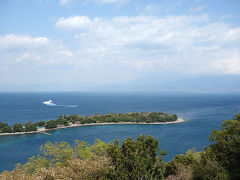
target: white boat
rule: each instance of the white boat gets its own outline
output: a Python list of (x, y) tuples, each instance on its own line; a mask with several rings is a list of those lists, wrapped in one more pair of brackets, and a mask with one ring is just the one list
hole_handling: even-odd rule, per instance
[(41, 102), (44, 104), (47, 105), (54, 105), (56, 104), (52, 103), (54, 101), (50, 100), (48, 101)]

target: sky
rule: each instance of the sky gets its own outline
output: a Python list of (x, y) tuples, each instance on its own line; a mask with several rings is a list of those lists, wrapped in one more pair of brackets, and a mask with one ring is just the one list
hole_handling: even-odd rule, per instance
[[(115, 87), (111, 90), (127, 90), (131, 87), (141, 87), (164, 83), (175, 82), (184, 79), (204, 77), (233, 77), (240, 77), (240, 0), (234, 0), (111, 0), (0, 0), (0, 91), (91, 91), (104, 90), (110, 87)], [(160, 91), (161, 86), (157, 86)]]

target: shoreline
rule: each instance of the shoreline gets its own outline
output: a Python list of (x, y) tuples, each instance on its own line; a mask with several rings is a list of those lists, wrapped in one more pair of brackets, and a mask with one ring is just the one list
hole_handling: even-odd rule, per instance
[(29, 134), (36, 134), (34, 133), (44, 134), (44, 132), (56, 130), (61, 129), (71, 128), (76, 127), (93, 126), (110, 125), (161, 125), (172, 124), (181, 123), (185, 121), (183, 118), (178, 118), (176, 121), (162, 122), (149, 123), (143, 122), (120, 122), (116, 123), (112, 122), (100, 123), (82, 124), (75, 124), (67, 126), (58, 127), (51, 129), (44, 129), (36, 131), (25, 132), (7, 133), (0, 133), (0, 136), (20, 135)]

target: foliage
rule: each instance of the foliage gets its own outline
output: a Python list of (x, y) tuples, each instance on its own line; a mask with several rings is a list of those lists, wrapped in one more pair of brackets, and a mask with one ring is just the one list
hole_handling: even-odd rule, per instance
[(23, 132), (23, 126), (20, 124), (17, 123), (13, 125), (13, 131), (16, 132)]
[(41, 168), (37, 169), (31, 174), (25, 171), (20, 169), (16, 169), (10, 172), (6, 171), (5, 171), (0, 175), (0, 179), (9, 180), (47, 180), (62, 179), (89, 180), (94, 180), (92, 179), (101, 180), (106, 179), (107, 175), (111, 172), (112, 168), (109, 164), (110, 164), (109, 159), (105, 157), (100, 156), (96, 156), (96, 157), (89, 159), (82, 160), (78, 159), (73, 159), (68, 161), (68, 165), (66, 166), (58, 166), (46, 168)]
[(24, 124), (25, 129), (24, 127), (24, 130), (25, 132), (36, 131), (37, 131), (36, 125), (34, 123), (33, 125), (31, 121), (30, 121)]
[(16, 169), (23, 170), (25, 172), (32, 173), (36, 171), (37, 169), (42, 168), (48, 168), (50, 166), (50, 162), (46, 159), (42, 157), (39, 154), (37, 157), (33, 156), (27, 160), (29, 161), (23, 165), (19, 164), (16, 164)]
[(89, 144), (86, 142), (79, 140), (75, 140), (74, 143), (75, 141), (74, 149), (75, 157), (81, 159), (86, 159), (90, 158), (94, 156), (106, 156), (107, 154), (108, 144), (98, 139), (96, 139), (93, 145), (89, 147)]
[(192, 175), (192, 170), (191, 165), (195, 163), (199, 158), (199, 153), (194, 153), (195, 149), (191, 149), (187, 151), (185, 155), (181, 154), (177, 155), (170, 161), (166, 163), (165, 164), (165, 175), (164, 173), (165, 178), (170, 179), (177, 179), (177, 177), (180, 177), (184, 179), (189, 179)]
[(93, 145), (91, 146), (90, 147), (90, 151), (96, 156), (107, 156), (107, 154), (108, 144), (98, 139), (95, 139), (95, 141)]
[(205, 151), (200, 153), (200, 156), (199, 161), (197, 161), (191, 165), (193, 173), (193, 179), (198, 180), (207, 180), (211, 179), (220, 180), (225, 180), (230, 179), (228, 174), (224, 168), (215, 160), (213, 156), (211, 156), (209, 151), (207, 150)]
[(67, 161), (73, 158), (73, 148), (66, 142), (63, 141), (59, 143), (55, 142), (55, 143), (48, 142), (46, 143), (40, 147), (40, 151), (43, 158), (49, 161), (50, 166), (54, 166), (56, 164), (61, 165), (65, 165), (69, 162)]
[(89, 123), (94, 123), (98, 122), (102, 123), (107, 122), (116, 122), (114, 123), (121, 122), (149, 122), (147, 123), (161, 122), (176, 121), (177, 119), (177, 115), (175, 114), (171, 114), (159, 112), (138, 112), (134, 113), (117, 113), (119, 114), (112, 113), (100, 115), (101, 114), (96, 114), (92, 116), (87, 116), (83, 118), (82, 118), (81, 122), (82, 124)]
[(68, 167), (70, 162), (75, 159), (83, 160), (90, 159), (92, 160), (104, 155), (106, 155), (108, 144), (100, 140), (96, 139), (94, 144), (90, 147), (87, 142), (76, 140), (75, 143), (74, 147), (70, 147), (69, 143), (63, 141), (59, 143), (55, 142), (55, 143), (48, 142), (41, 146), (40, 149), (40, 155), (36, 156), (34, 156), (28, 159), (28, 162), (22, 165), (20, 164), (16, 164), (16, 169), (23, 171), (26, 173), (31, 173), (31, 174), (35, 173), (38, 169), (45, 168), (55, 167), (60, 166)]
[(111, 164), (113, 165), (114, 169), (111, 175), (111, 179), (132, 179), (130, 180), (139, 179), (163, 179), (163, 162), (161, 159), (164, 154), (164, 152), (159, 153), (162, 155), (158, 156), (157, 155), (159, 149), (158, 144), (158, 140), (153, 138), (152, 136), (148, 136), (140, 135), (136, 141), (134, 141), (130, 138), (125, 139), (120, 147), (118, 140), (111, 144), (108, 150), (108, 154), (111, 159)]
[(8, 124), (0, 122), (0, 130), (3, 128), (8, 126)]
[[(176, 121), (177, 119), (177, 115), (175, 114), (171, 114), (159, 112), (137, 112), (133, 113), (122, 113), (114, 114), (116, 113), (102, 114), (102, 115), (97, 113), (91, 116), (86, 116), (84, 117), (77, 114), (71, 115), (63, 115), (56, 119), (56, 122), (55, 120), (51, 120), (47, 122), (43, 121), (38, 122), (34, 124), (30, 122), (25, 123), (25, 129), (23, 129), (22, 125), (17, 123), (18, 124), (15, 124), (13, 128), (13, 132), (20, 132), (24, 131), (27, 132), (31, 131), (35, 131), (37, 130), (36, 126), (44, 127), (47, 129), (51, 129), (56, 128), (58, 124), (59, 125), (69, 126), (69, 123), (76, 123), (76, 121), (78, 121), (82, 124), (99, 123), (114, 122), (112, 123), (125, 122), (133, 122), (152, 123), (161, 122)], [(0, 133), (5, 133), (10, 132), (10, 128), (6, 128), (8, 124), (2, 123), (0, 121)]]
[(91, 157), (92, 155), (91, 150), (90, 152), (89, 144), (86, 142), (79, 140), (75, 140), (75, 144), (74, 148), (75, 156), (80, 159), (86, 159)]
[(51, 120), (47, 122), (46, 123), (45, 128), (48, 129), (56, 128), (57, 126), (57, 125), (56, 121), (52, 120)]
[[(11, 172), (5, 171), (0, 175), (0, 179), (89, 179), (129, 179), (133, 180), (138, 179), (165, 179), (170, 180), (174, 179), (179, 180), (185, 179), (202, 180), (221, 180), (240, 179), (240, 128), (240, 113), (234, 119), (223, 122), (221, 130), (214, 130), (209, 137), (211, 144), (201, 152), (195, 152), (192, 150), (187, 151), (185, 155), (181, 154), (176, 156), (172, 161), (165, 163), (161, 159), (166, 154), (162, 150), (159, 156), (158, 140), (150, 136), (140, 135), (135, 142), (130, 138), (125, 139), (120, 146), (117, 138), (113, 143), (107, 144), (100, 140), (95, 140), (95, 142), (91, 147), (87, 142), (76, 140), (72, 148), (67, 142), (54, 143), (48, 142), (40, 147), (40, 155), (29, 158), (28, 162), (23, 165), (17, 164), (15, 169)], [(107, 116), (112, 116), (113, 113)], [(3, 129), (9, 127), (5, 126)], [(64, 116), (66, 119), (68, 116)]]
[(45, 121), (39, 121), (41, 122), (37, 122), (36, 125), (37, 126), (44, 127), (45, 125)]
[(4, 127), (2, 129), (2, 133), (12, 133), (12, 128), (9, 126)]
[(209, 145), (210, 153), (222, 167), (228, 171), (231, 176), (232, 179), (240, 179), (240, 114), (238, 114), (231, 120), (224, 121), (222, 124), (222, 129), (220, 130), (216, 130), (216, 129), (211, 133), (210, 140), (213, 144)]
[(60, 116), (56, 121), (57, 125), (61, 125), (68, 126), (69, 124), (68, 125), (68, 120), (63, 117), (65, 116)]
[(220, 178), (229, 179), (240, 179), (240, 113), (231, 120), (227, 120), (223, 122), (221, 130), (213, 130), (209, 138), (212, 143), (209, 147), (206, 148), (204, 152), (201, 153), (201, 157), (199, 162), (194, 166), (194, 173), (195, 179), (222, 179)]
[(95, 114), (91, 116), (87, 116), (83, 117), (79, 115), (75, 114), (70, 116), (61, 116), (58, 118), (62, 118), (68, 120), (69, 122), (76, 123), (74, 122), (79, 121), (82, 123), (80, 124), (92, 123), (96, 123), (113, 122), (117, 123), (118, 122), (146, 122), (148, 123), (161, 122), (176, 121), (177, 119), (177, 115), (175, 114), (171, 114), (159, 112), (137, 112), (133, 113), (116, 113), (118, 114), (113, 113), (105, 114), (101, 114), (95, 113)]

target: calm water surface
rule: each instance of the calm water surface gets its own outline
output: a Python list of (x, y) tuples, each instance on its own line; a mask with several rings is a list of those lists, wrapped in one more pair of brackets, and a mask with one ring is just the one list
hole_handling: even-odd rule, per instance
[[(166, 161), (170, 160), (177, 154), (184, 153), (190, 148), (195, 148), (201, 151), (205, 146), (209, 144), (208, 136), (214, 128), (219, 128), (223, 120), (232, 119), (234, 115), (240, 112), (240, 94), (173, 94), (160, 94), (108, 93), (12, 93), (0, 93), (0, 121), (12, 125), (17, 122), (23, 124), (28, 121), (37, 122), (43, 120), (49, 120), (54, 119), (63, 114), (71, 115), (69, 114), (91, 115), (95, 113), (107, 113), (112, 112), (116, 113), (157, 111), (162, 112), (175, 113), (186, 120), (184, 123), (164, 125), (111, 125), (71, 128), (52, 131), (50, 136), (40, 134), (24, 135), (0, 137), (0, 171), (13, 169), (16, 162), (25, 163), (30, 156), (37, 155), (40, 145), (48, 141), (67, 141), (72, 144), (75, 139), (80, 139), (88, 142), (92, 144), (96, 138), (100, 139), (107, 142), (111, 142), (116, 138), (122, 140), (128, 137), (135, 139), (142, 134), (148, 135), (149, 134), (159, 139), (160, 149), (168, 151), (164, 159)], [(41, 103), (50, 99), (57, 105), (55, 106), (47, 106)]]

